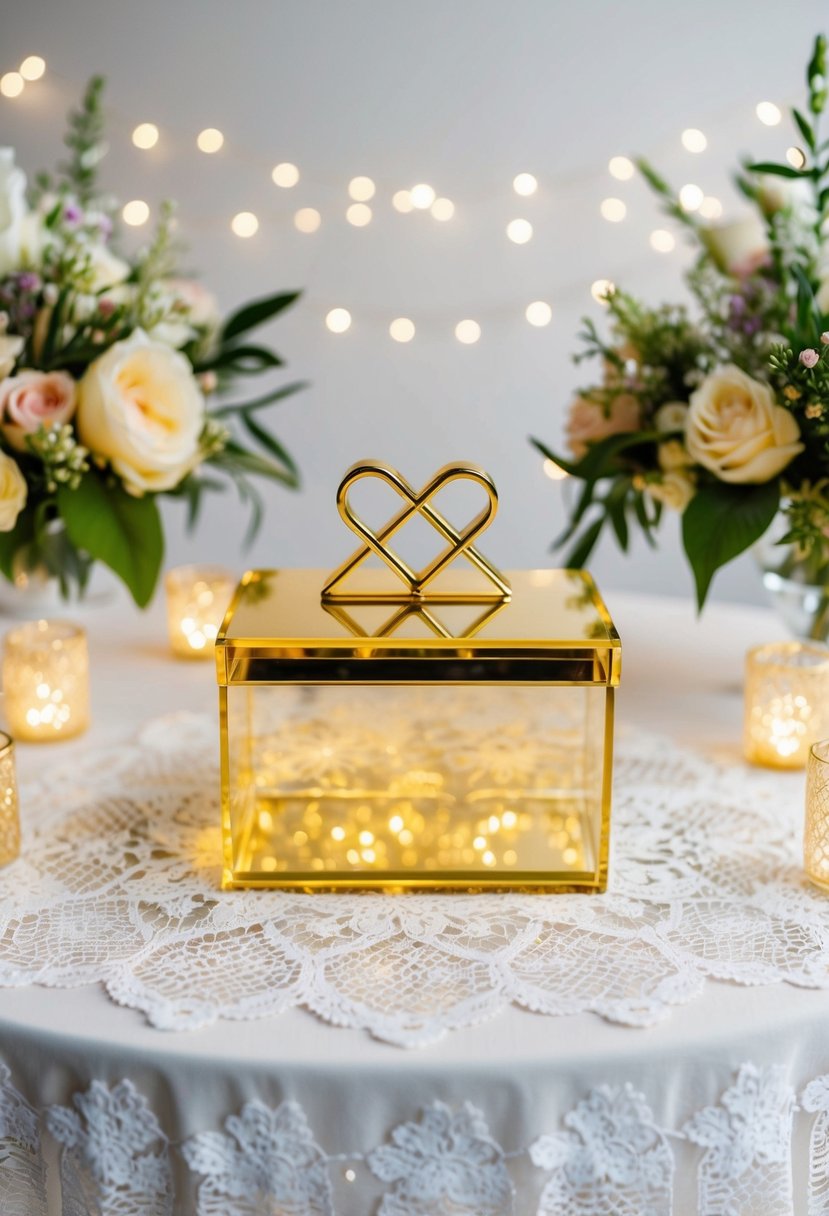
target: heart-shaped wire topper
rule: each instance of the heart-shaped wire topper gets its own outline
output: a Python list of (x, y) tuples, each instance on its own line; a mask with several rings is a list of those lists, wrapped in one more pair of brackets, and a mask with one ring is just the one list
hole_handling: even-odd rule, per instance
[[(507, 580), (475, 547), (473, 542), (489, 525), (497, 509), (498, 497), (494, 482), (484, 470), (473, 464), (449, 464), (440, 469), (422, 489), (417, 491), (393, 468), (381, 462), (359, 462), (348, 470), (338, 488), (337, 501), (340, 514), (346, 524), (364, 543), (326, 580), (321, 598), (353, 601), (399, 602), (401, 594), (351, 592), (341, 587), (347, 577), (373, 553), (380, 557), (405, 585), (410, 597), (421, 598), (430, 582), (462, 555), (489, 580), (496, 590), (476, 595), (463, 594), (448, 598), (475, 602), (510, 597), (511, 588)], [(449, 543), (431, 562), (419, 571), (414, 571), (387, 543), (415, 515), (424, 519)], [(350, 490), (357, 482), (367, 478), (377, 478), (389, 485), (403, 501), (403, 506), (376, 531), (368, 526), (356, 513), (349, 500)], [(430, 502), (440, 490), (455, 481), (472, 481), (484, 489), (487, 500), (483, 510), (458, 530)]]

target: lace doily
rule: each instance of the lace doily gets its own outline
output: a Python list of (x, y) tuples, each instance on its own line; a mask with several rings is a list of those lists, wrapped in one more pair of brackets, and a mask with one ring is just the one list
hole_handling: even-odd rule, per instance
[(300, 1004), (333, 1024), (362, 1028), (389, 1042), (410, 1046), (432, 1042), (447, 1031), (489, 1019), (510, 1002), (549, 1016), (590, 1010), (620, 1023), (643, 1026), (667, 1017), (671, 1007), (699, 996), (707, 977), (754, 985), (783, 982), (814, 988), (829, 986), (829, 901), (804, 880), (799, 849), (803, 783), (795, 776), (718, 765), (652, 736), (634, 735), (619, 741), (615, 780), (611, 890), (605, 895), (459, 895), (317, 894), (219, 891), (219, 822), (216, 727), (212, 718), (189, 715), (155, 721), (130, 745), (92, 753), (22, 789), (24, 839), (22, 857), (0, 873), (0, 986), (103, 984), (113, 1000), (142, 1011), (159, 1028), (187, 1029), (221, 1018), (260, 1018)]
[[(349, 1210), (393, 1216), (671, 1216), (674, 1200), (696, 1194), (698, 1216), (794, 1216), (794, 1178), (808, 1194), (808, 1216), (825, 1215), (829, 1184), (829, 1075), (808, 1083), (798, 1101), (781, 1068), (744, 1064), (718, 1102), (695, 1113), (678, 1130), (658, 1126), (645, 1096), (629, 1085), (598, 1086), (565, 1115), (560, 1129), (545, 1130), (523, 1147), (506, 1152), (491, 1133), (485, 1112), (467, 1103), (454, 1108), (436, 1100), (387, 1132), (385, 1141), (366, 1152), (330, 1154), (318, 1142), (301, 1105), (292, 1099), (274, 1109), (255, 1098), (226, 1119), (222, 1130), (205, 1130), (176, 1145), (164, 1130), (162, 1120), (128, 1079), (111, 1086), (95, 1081), (68, 1105), (35, 1109), (15, 1087), (7, 1067), (0, 1062), (0, 1210), (15, 1216), (46, 1216), (49, 1210), (69, 1216), (167, 1216), (186, 1212), (201, 1216), (332, 1216)], [(59, 1208), (47, 1208), (47, 1138), (60, 1145)], [(809, 1136), (798, 1134), (797, 1119), (810, 1127)]]

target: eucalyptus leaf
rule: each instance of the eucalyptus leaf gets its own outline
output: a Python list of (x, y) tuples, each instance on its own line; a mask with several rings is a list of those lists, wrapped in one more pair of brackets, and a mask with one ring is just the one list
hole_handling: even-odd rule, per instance
[(224, 325), (221, 336), (223, 344), (265, 323), (292, 305), (302, 294), (298, 291), (277, 294), (259, 299), (243, 306), (232, 314)]

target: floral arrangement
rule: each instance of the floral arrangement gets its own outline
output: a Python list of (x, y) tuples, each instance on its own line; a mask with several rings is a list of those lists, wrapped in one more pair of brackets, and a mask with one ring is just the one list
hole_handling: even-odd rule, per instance
[(786, 519), (780, 540), (808, 565), (810, 582), (829, 587), (829, 142), (818, 129), (827, 98), (825, 38), (817, 37), (807, 71), (807, 106), (791, 112), (799, 147), (790, 150), (785, 162), (744, 163), (734, 180), (748, 207), (735, 221), (711, 226), (686, 209), (665, 181), (643, 160), (637, 164), (667, 214), (682, 225), (698, 254), (686, 278), (693, 305), (650, 307), (614, 286), (605, 295), (611, 334), (606, 340), (590, 320), (584, 321), (583, 349), (574, 360), (597, 359), (602, 377), (583, 389), (572, 404), (566, 430), (571, 459), (563, 458), (535, 439), (535, 447), (583, 484), (559, 544), (572, 543), (567, 565), (584, 565), (606, 526), (626, 551), (632, 523), (651, 541), (666, 508), (681, 513), (683, 546), (695, 578), (700, 609), (717, 570), (760, 539), (781, 511)]
[(30, 190), (10, 148), (0, 148), (0, 572), (10, 580), (22, 580), (32, 568), (59, 577), (64, 592), (85, 585), (93, 561), (105, 563), (127, 586), (137, 604), (144, 607), (152, 597), (163, 557), (163, 532), (157, 499), (163, 494), (185, 500), (193, 524), (204, 493), (234, 485), (252, 512), (251, 534), (262, 519), (262, 499), (250, 476), (270, 478), (292, 488), (298, 484), (297, 468), (287, 452), (259, 419), (260, 411), (302, 387), (296, 383), (273, 388), (252, 399), (218, 403), (234, 383), (281, 367), (281, 360), (268, 346), (250, 341), (249, 333), (292, 304), (298, 293), (281, 293), (244, 305), (222, 323), (213, 296), (196, 281), (180, 277), (173, 207), (165, 204), (150, 244), (132, 259), (119, 255), (114, 202), (99, 189), (97, 169), (105, 150), (101, 100), (103, 81), (92, 79), (79, 108), (70, 115), (66, 161), (54, 176), (40, 175)]

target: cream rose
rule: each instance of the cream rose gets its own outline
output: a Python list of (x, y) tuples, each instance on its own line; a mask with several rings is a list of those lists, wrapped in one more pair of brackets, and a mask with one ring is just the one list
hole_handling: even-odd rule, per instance
[(687, 507), (695, 492), (695, 484), (689, 475), (680, 471), (670, 471), (665, 473), (659, 482), (648, 482), (644, 488), (651, 498), (674, 510), (681, 512)]
[(16, 461), (5, 453), (0, 452), (0, 532), (10, 532), (15, 526), (19, 515), (27, 502), (27, 483)]
[(750, 273), (763, 263), (769, 250), (767, 229), (760, 216), (754, 213), (738, 220), (702, 229), (700, 233), (703, 242), (717, 266), (723, 271), (742, 277)]
[(93, 454), (107, 458), (132, 494), (173, 489), (198, 462), (200, 434), (204, 423), (204, 401), (187, 358), (138, 330), (127, 339), (117, 343), (90, 365), (80, 384), (76, 423), (81, 441)]
[(615, 434), (633, 432), (639, 429), (641, 422), (641, 414), (638, 401), (630, 394), (623, 393), (614, 397), (607, 408), (597, 402), (584, 398), (577, 398), (572, 404), (566, 428), (567, 442), (575, 458), (580, 459), (586, 454), (589, 444)]
[(10, 335), (6, 333), (0, 332), (0, 378), (5, 378), (12, 371), (17, 360), (24, 348), (24, 339), (17, 335)]
[(732, 483), (764, 483), (775, 477), (803, 449), (796, 420), (788, 410), (776, 404), (768, 386), (751, 378), (735, 366), (727, 366), (708, 376), (691, 396), (685, 439), (687, 449), (696, 462), (711, 471), (721, 480)]
[(0, 382), (0, 428), (9, 444), (18, 451), (26, 451), (26, 436), (35, 433), (42, 426), (49, 428), (54, 425), (62, 425), (69, 421), (75, 412), (76, 400), (76, 384), (69, 374), (59, 371), (45, 373), (33, 370), (25, 370)]

